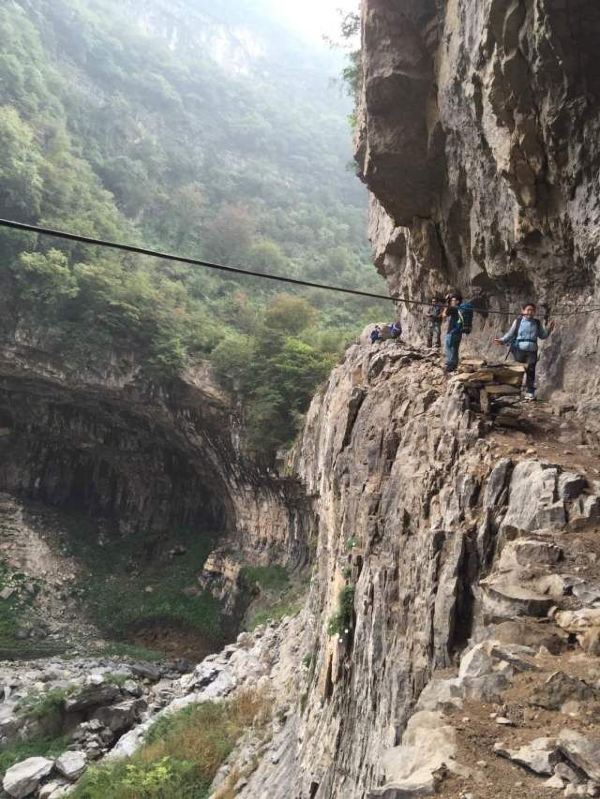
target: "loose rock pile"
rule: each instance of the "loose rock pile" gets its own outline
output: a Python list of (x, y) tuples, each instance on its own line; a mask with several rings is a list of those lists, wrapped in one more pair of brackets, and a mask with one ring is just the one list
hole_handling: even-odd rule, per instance
[[(278, 662), (281, 642), (287, 638), (289, 622), (284, 621), (277, 629), (269, 627), (240, 635), (236, 643), (225, 647), (222, 652), (208, 657), (189, 672), (182, 674), (174, 668), (147, 663), (124, 663), (119, 661), (57, 660), (41, 667), (34, 662), (15, 670), (15, 664), (0, 664), (0, 744), (5, 745), (16, 739), (25, 740), (36, 735), (39, 722), (26, 712), (38, 700), (61, 691), (65, 697), (59, 701), (62, 731), (71, 737), (70, 747), (58, 758), (31, 757), (9, 768), (4, 776), (2, 797), (52, 799), (66, 795), (92, 762), (131, 756), (143, 743), (145, 734), (161, 715), (174, 713), (191, 704), (212, 700), (221, 700), (237, 689), (252, 688), (269, 692), (271, 670)], [(229, 770), (224, 766), (219, 779), (226, 779)], [(250, 747), (254, 756), (255, 748), (252, 743)]]

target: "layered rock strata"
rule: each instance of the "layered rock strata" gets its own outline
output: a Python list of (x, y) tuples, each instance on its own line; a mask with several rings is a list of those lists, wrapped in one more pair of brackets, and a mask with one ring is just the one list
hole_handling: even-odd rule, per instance
[(304, 498), (293, 480), (282, 479), (257, 469), (239, 448), (239, 421), (226, 399), (212, 383), (206, 369), (195, 369), (167, 384), (154, 384), (141, 378), (134, 358), (121, 357), (105, 364), (102, 371), (53, 363), (50, 357), (25, 345), (4, 348), (0, 356), (0, 490), (20, 494), (60, 507), (73, 508), (113, 523), (124, 534), (167, 531), (184, 527), (204, 533), (222, 533), (230, 550), (257, 563), (277, 559), (296, 565), (305, 563), (308, 534)]

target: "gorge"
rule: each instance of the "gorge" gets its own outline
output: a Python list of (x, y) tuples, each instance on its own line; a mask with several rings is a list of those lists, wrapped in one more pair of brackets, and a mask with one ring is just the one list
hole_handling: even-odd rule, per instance
[(558, 330), (543, 348), (540, 403), (483, 416), (457, 380), (444, 377), (438, 354), (423, 348), (423, 316), (399, 301), (405, 340), (370, 346), (367, 330), (352, 344), (315, 394), (296, 441), (275, 465), (254, 463), (241, 442), (243, 414), (200, 360), (165, 381), (141, 374), (134, 357), (120, 351), (88, 368), (51, 358), (37, 339), (6, 341), (0, 361), (0, 490), (108, 520), (123, 535), (134, 536), (189, 526), (220, 535), (202, 582), (226, 602), (239, 575), (229, 558), (255, 566), (284, 565), (294, 574), (311, 575), (306, 598), (298, 612), (249, 632), (179, 676), (171, 671), (144, 694), (149, 706), (110, 738), (111, 757), (134, 756), (157, 715), (208, 700), (238, 701), (248, 689), (264, 694), (269, 719), (249, 725), (221, 766), (207, 794), (216, 799), (398, 799), (434, 795), (449, 799), (599, 795), (600, 498), (598, 337), (598, 259), (600, 80), (593, 46), (600, 36), (600, 11), (592, 0), (446, 0), (364, 0), (355, 161), (371, 195), (370, 229), (375, 262), (392, 295), (425, 301), (440, 287), (454, 286), (477, 299), (476, 328), (466, 344), (467, 352), (494, 359), (491, 341), (525, 300), (536, 299), (557, 316)]

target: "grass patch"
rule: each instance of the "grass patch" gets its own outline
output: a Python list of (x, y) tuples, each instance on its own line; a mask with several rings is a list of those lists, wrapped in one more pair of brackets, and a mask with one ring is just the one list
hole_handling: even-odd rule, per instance
[(129, 644), (124, 642), (112, 641), (91, 650), (92, 654), (108, 658), (127, 659), (138, 661), (158, 662), (164, 659), (164, 653), (156, 650), (133, 644)]
[(329, 619), (327, 632), (331, 636), (343, 636), (349, 634), (352, 626), (352, 620), (354, 607), (355, 587), (348, 584), (341, 589), (338, 598), (338, 608), (336, 613)]
[(34, 720), (41, 721), (51, 720), (53, 718), (60, 718), (61, 713), (65, 700), (74, 689), (58, 688), (54, 688), (45, 692), (35, 692), (29, 694), (19, 702), (18, 709), (24, 717)]
[(286, 568), (279, 566), (247, 567), (243, 569), (244, 581), (249, 590), (258, 584), (259, 590), (258, 596), (252, 602), (246, 615), (245, 626), (247, 630), (253, 630), (257, 627), (273, 621), (277, 622), (287, 616), (294, 616), (299, 612), (303, 605), (309, 584), (309, 576), (305, 573), (291, 577)]
[(251, 614), (247, 624), (247, 629), (251, 631), (262, 625), (272, 622), (277, 622), (284, 618), (296, 615), (302, 607), (303, 602), (299, 600), (288, 601), (283, 599), (281, 602), (275, 603), (264, 609)]
[(245, 566), (241, 571), (241, 576), (245, 584), (249, 587), (258, 584), (261, 589), (269, 591), (284, 591), (290, 586), (290, 579), (288, 571), (284, 566), (277, 565), (271, 566)]
[(151, 729), (141, 750), (129, 761), (90, 768), (71, 795), (73, 799), (206, 799), (210, 785), (219, 767), (230, 753), (244, 730), (260, 719), (266, 719), (267, 706), (263, 696), (255, 692), (249, 692), (227, 702), (207, 702), (190, 706), (177, 713), (159, 720)]
[(70, 742), (69, 736), (64, 736), (60, 737), (32, 739), (26, 742), (16, 742), (3, 749), (0, 753), (0, 779), (2, 779), (7, 770), (13, 765), (21, 761), (30, 757), (39, 756), (53, 758), (60, 756), (67, 748)]
[[(91, 620), (106, 637), (123, 642), (141, 625), (148, 622), (158, 622), (196, 632), (217, 643), (222, 640), (222, 621), (218, 603), (208, 591), (196, 596), (188, 596), (183, 593), (184, 588), (197, 585), (197, 577), (214, 544), (215, 536), (202, 531), (184, 530), (173, 532), (167, 540), (154, 534), (138, 534), (126, 536), (99, 534), (98, 528), (86, 518), (77, 517), (64, 527), (65, 531), (62, 541), (63, 552), (76, 558), (85, 567), (76, 589)], [(185, 547), (185, 554), (169, 558), (167, 552), (176, 545)], [(157, 655), (135, 653), (135, 647), (130, 650), (133, 657), (156, 659)], [(119, 654), (127, 653), (122, 646)]]

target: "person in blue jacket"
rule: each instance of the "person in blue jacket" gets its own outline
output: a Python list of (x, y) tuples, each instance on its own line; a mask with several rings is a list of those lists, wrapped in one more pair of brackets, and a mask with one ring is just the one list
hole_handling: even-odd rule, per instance
[(448, 325), (444, 341), (445, 359), (445, 373), (451, 373), (457, 369), (459, 361), (459, 351), (462, 338), (462, 330), (459, 307), (462, 302), (462, 296), (458, 293), (454, 293), (447, 296), (447, 304), (442, 313), (442, 320), (448, 320)]
[(515, 319), (509, 331), (503, 337), (493, 339), (498, 344), (509, 344), (511, 353), (517, 362), (526, 365), (526, 382), (524, 399), (529, 400), (535, 400), (535, 386), (536, 368), (538, 360), (538, 340), (544, 340), (551, 334), (555, 327), (555, 323), (551, 322), (546, 328), (539, 319), (535, 318), (536, 308), (535, 303), (527, 303), (522, 306), (522, 314)]

